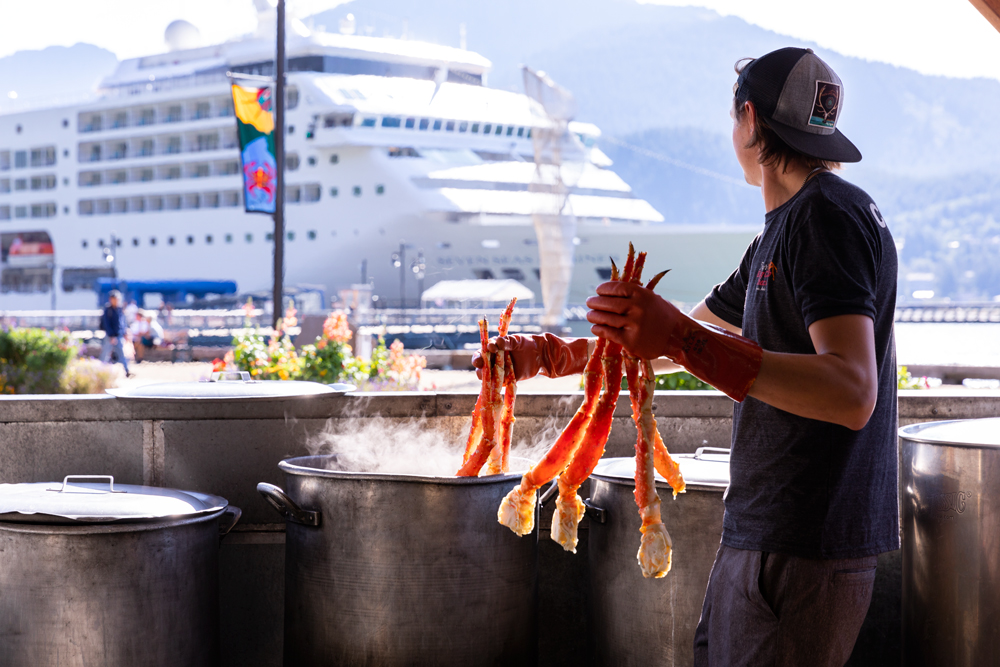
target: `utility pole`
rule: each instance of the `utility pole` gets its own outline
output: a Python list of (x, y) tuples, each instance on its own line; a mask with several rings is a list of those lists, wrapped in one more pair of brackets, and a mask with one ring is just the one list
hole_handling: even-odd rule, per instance
[(284, 201), (285, 197), (284, 178), (285, 152), (284, 148), (285, 72), (285, 0), (277, 0), (276, 33), (275, 94), (275, 118), (274, 139), (276, 166), (276, 183), (274, 225), (273, 311), (272, 324), (275, 329), (283, 316), (284, 240)]

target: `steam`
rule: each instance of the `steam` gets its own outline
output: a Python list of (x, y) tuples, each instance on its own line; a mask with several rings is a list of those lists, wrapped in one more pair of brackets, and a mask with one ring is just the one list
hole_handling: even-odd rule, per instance
[[(452, 477), (461, 466), (470, 420), (430, 420), (423, 416), (419, 418), (390, 418), (377, 415), (368, 417), (357, 416), (328, 420), (321, 431), (306, 436), (306, 447), (310, 455), (327, 455), (326, 469), (365, 473), (411, 474), (423, 476)], [(551, 416), (537, 424), (532, 435), (521, 427), (522, 437), (518, 438), (520, 419), (514, 426), (514, 443), (511, 450), (511, 472), (524, 472), (542, 457), (555, 441), (568, 419)]]

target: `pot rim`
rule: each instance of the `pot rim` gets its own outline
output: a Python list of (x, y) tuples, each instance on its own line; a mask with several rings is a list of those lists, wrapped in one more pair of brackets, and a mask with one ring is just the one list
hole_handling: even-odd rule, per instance
[[(898, 435), (901, 440), (915, 443), (951, 447), (990, 450), (1000, 449), (1000, 443), (978, 442), (961, 441), (934, 435), (933, 430), (946, 430), (950, 427), (955, 425), (974, 424), (981, 425), (984, 431), (989, 430), (989, 426), (995, 426), (1000, 427), (1000, 417), (950, 420), (923, 422), (907, 425), (898, 429)], [(920, 435), (925, 431), (931, 431), (926, 435)]]
[(230, 508), (228, 504), (213, 512), (168, 520), (161, 520), (152, 519), (98, 523), (67, 522), (63, 523), (32, 523), (0, 521), (0, 531), (16, 533), (63, 535), (117, 534), (122, 533), (145, 532), (168, 529), (212, 520), (221, 517)]
[(527, 470), (514, 471), (502, 474), (473, 477), (417, 475), (413, 474), (345, 471), (332, 470), (305, 465), (309, 461), (329, 458), (325, 455), (294, 457), (280, 461), (278, 467), (287, 474), (311, 477), (388, 482), (405, 482), (456, 486), (514, 482), (519, 480)]

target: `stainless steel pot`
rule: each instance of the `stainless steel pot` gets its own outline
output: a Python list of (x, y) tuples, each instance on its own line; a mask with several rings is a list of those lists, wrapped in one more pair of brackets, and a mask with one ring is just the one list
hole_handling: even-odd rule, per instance
[(118, 484), (108, 477), (106, 483), (83, 483), (66, 478), (63, 483), (0, 485), (0, 665), (7, 667), (101, 667), (213, 666), (219, 663), (218, 554), (220, 535), (229, 531), (238, 520), (241, 512), (217, 496)]
[(637, 563), (641, 522), (634, 498), (634, 458), (607, 458), (600, 462), (591, 477), (591, 497), (586, 500), (589, 523), (590, 616), (597, 666), (650, 667), (661, 665), (690, 665), (693, 661), (693, 640), (712, 566), (721, 538), (724, 509), (723, 494), (729, 482), (729, 450), (702, 448), (695, 454), (676, 454), (688, 490), (672, 501), (670, 486), (657, 474), (657, 489), (662, 501), (661, 516), (673, 540), (672, 569), (663, 579), (644, 579)]
[(260, 483), (257, 490), (287, 519), (284, 664), (300, 667), (339, 665), (417, 666), (528, 665), (536, 663), (536, 626), (537, 532), (519, 538), (497, 522), (496, 513), (502, 499), (520, 480), (520, 474), (468, 478), (344, 472), (325, 469), (327, 457), (300, 457), (279, 463), (287, 478), (287, 494), (276, 486)]
[(902, 541), (902, 639), (904, 664), (915, 666), (993, 667), (1000, 664), (1000, 418), (917, 424), (901, 428), (900, 506)]

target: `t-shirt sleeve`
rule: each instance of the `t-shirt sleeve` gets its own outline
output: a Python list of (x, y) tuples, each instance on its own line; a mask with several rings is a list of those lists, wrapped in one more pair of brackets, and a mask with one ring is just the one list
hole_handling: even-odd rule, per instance
[(840, 315), (859, 314), (874, 318), (878, 267), (878, 245), (864, 221), (856, 219), (837, 206), (806, 217), (801, 224), (790, 230), (787, 255), (793, 288), (806, 327), (819, 320)]
[(715, 315), (731, 325), (741, 329), (743, 325), (743, 317), (747, 288), (750, 282), (753, 259), (760, 238), (759, 234), (750, 244), (744, 254), (739, 266), (725, 281), (715, 286), (705, 300), (706, 305)]

